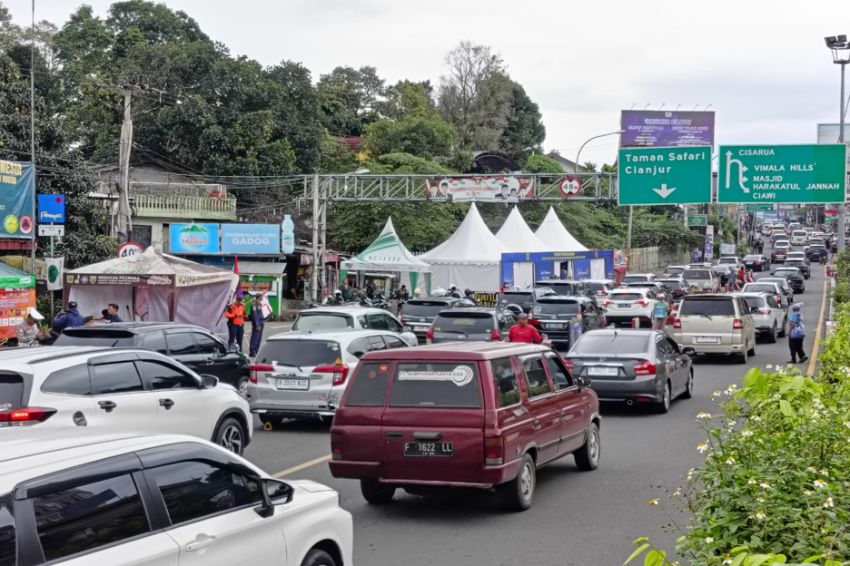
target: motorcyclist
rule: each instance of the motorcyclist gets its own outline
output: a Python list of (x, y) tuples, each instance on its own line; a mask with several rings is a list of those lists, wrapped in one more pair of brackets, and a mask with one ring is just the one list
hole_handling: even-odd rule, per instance
[(456, 285), (452, 284), (451, 284), (447, 295), (458, 299), (462, 298), (460, 294)]
[(464, 292), (464, 299), (471, 301), (475, 306), (479, 306), (479, 302), (477, 300), (474, 296), (474, 292), (470, 289), (466, 288)]
[(342, 291), (340, 289), (336, 289), (331, 297), (328, 297), (327, 304), (332, 305), (340, 305), (344, 304), (344, 300)]

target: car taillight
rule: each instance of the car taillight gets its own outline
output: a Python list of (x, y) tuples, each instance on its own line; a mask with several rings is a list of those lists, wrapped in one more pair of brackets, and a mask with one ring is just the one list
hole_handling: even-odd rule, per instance
[(498, 330), (494, 328), (492, 329), (491, 330), (491, 340), (494, 341), (501, 341), (501, 336)]
[(676, 329), (681, 329), (682, 327), (680, 318), (675, 318), (673, 321), (673, 328)]
[(39, 407), (21, 407), (0, 411), (0, 427), (32, 425), (46, 420), (51, 416), (56, 413), (56, 409)]
[(332, 460), (343, 460), (342, 441), (342, 435), (338, 433), (331, 432), (331, 440)]
[(485, 461), (485, 466), (493, 466), (502, 465), (504, 462), (505, 445), (503, 437), (485, 437), (484, 441)]
[(254, 364), (254, 365), (249, 366), (250, 375), (249, 373), (249, 381), (255, 384), (258, 382), (259, 372), (270, 372), (274, 371), (274, 367), (272, 365), (260, 364)]
[(775, 295), (775, 299), (779, 305), (780, 303), (781, 305), (781, 295), (777, 295), (779, 294)]
[(573, 373), (574, 367), (574, 366), (571, 360), (565, 358), (563, 361), (564, 364), (571, 374)]
[(602, 301), (602, 306), (605, 307), (609, 306), (609, 305), (613, 304), (613, 301), (611, 300), (607, 300), (607, 299)]
[(634, 303), (642, 307), (646, 307), (649, 304), (647, 300), (638, 300)]
[(755, 266), (759, 266), (761, 265), (761, 261), (760, 260), (756, 260), (755, 262)]
[(349, 366), (344, 364), (334, 364), (332, 365), (324, 365), (315, 367), (312, 373), (332, 373), (333, 375), (332, 385), (334, 386), (344, 384), (347, 378), (349, 371)]
[(648, 360), (637, 363), (633, 366), (636, 375), (652, 375), (656, 374), (656, 365)]
[(429, 327), (426, 333), (426, 342), (427, 344), (431, 344), (433, 339), (434, 331), (433, 326), (432, 326), (430, 327)]
[(740, 319), (734, 319), (733, 322), (733, 329), (743, 329), (743, 321)]

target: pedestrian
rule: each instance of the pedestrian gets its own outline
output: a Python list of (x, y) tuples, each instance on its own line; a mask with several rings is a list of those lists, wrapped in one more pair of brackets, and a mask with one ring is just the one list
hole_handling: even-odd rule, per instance
[(243, 348), (244, 327), (245, 317), (245, 308), (242, 297), (237, 296), (234, 303), (229, 306), (225, 314), (232, 326), (232, 330), (229, 334), (228, 346), (236, 344), (239, 351), (241, 352)]
[(402, 302), (406, 302), (410, 300), (410, 294), (405, 284), (402, 284), (400, 289), (399, 292), (399, 300)]
[(668, 313), (668, 305), (667, 300), (664, 294), (660, 294), (653, 310), (653, 329), (658, 330), (663, 330), (665, 326)]
[(64, 310), (60, 311), (54, 318), (52, 322), (52, 330), (58, 334), (60, 334), (67, 328), (83, 327), (85, 323), (85, 320), (78, 310), (78, 306), (76, 302), (70, 300)]
[(375, 294), (375, 286), (373, 280), (368, 280), (367, 284), (365, 289), (366, 297), (371, 300), (374, 298)]
[(343, 302), (347, 302), (351, 300), (351, 292), (347, 278), (341, 283), (338, 289)]
[(110, 303), (106, 310), (106, 314), (104, 318), (105, 321), (113, 323), (119, 323), (123, 321), (118, 314), (120, 309), (119, 305), (114, 303)]
[(808, 360), (803, 348), (803, 344), (805, 336), (805, 330), (803, 322), (803, 317), (798, 304), (792, 305), (792, 311), (789, 317), (789, 321), (790, 327), (788, 335), (788, 341), (791, 359), (790, 363), (798, 364), (798, 357), (800, 364)]
[(523, 312), (518, 315), (517, 319), (517, 323), (510, 328), (508, 338), (508, 342), (525, 343), (541, 344), (545, 338), (536, 329), (528, 323), (529, 319), (528, 314)]
[(263, 293), (256, 293), (252, 300), (250, 318), (251, 316), (252, 333), (250, 342), (249, 353), (249, 357), (255, 357), (261, 345), (265, 319), (264, 315), (263, 300)]
[(480, 305), (477, 299), (475, 298), (473, 290), (467, 288), (464, 292), (464, 298), (469, 301), (470, 301), (476, 306), (480, 306)]
[(16, 334), (19, 347), (31, 347), (49, 343), (50, 339), (50, 334), (39, 329), (38, 323), (45, 318), (34, 308), (31, 307), (27, 309), (27, 314), (23, 321), (16, 327)]
[(737, 283), (736, 289), (741, 289), (747, 280), (745, 269), (743, 266), (740, 266), (738, 270), (736, 275)]

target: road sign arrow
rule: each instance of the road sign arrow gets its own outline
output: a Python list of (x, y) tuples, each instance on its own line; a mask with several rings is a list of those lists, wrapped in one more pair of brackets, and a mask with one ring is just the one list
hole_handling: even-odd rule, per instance
[(675, 188), (668, 188), (666, 183), (662, 183), (661, 188), (653, 188), (652, 190), (657, 193), (660, 197), (665, 199), (677, 189)]

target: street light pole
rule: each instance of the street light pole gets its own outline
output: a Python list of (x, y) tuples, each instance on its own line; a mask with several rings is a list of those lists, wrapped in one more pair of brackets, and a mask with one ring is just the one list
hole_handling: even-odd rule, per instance
[(577, 154), (575, 165), (575, 169), (574, 173), (578, 174), (580, 165), (579, 161), (581, 152), (583, 149), (590, 141), (603, 137), (625, 133), (625, 130), (619, 130), (610, 132), (597, 135), (587, 139), (579, 148)]
[[(845, 124), (845, 69), (847, 64), (850, 63), (850, 42), (848, 42), (846, 34), (837, 36), (830, 36), (825, 38), (826, 45), (832, 52), (833, 58), (833, 62), (841, 66), (840, 103), (839, 137), (838, 144), (845, 144), (844, 130)], [(838, 252), (844, 250), (846, 242), (845, 232), (846, 222), (846, 208), (845, 204), (846, 200), (846, 195), (844, 200), (838, 207)]]

